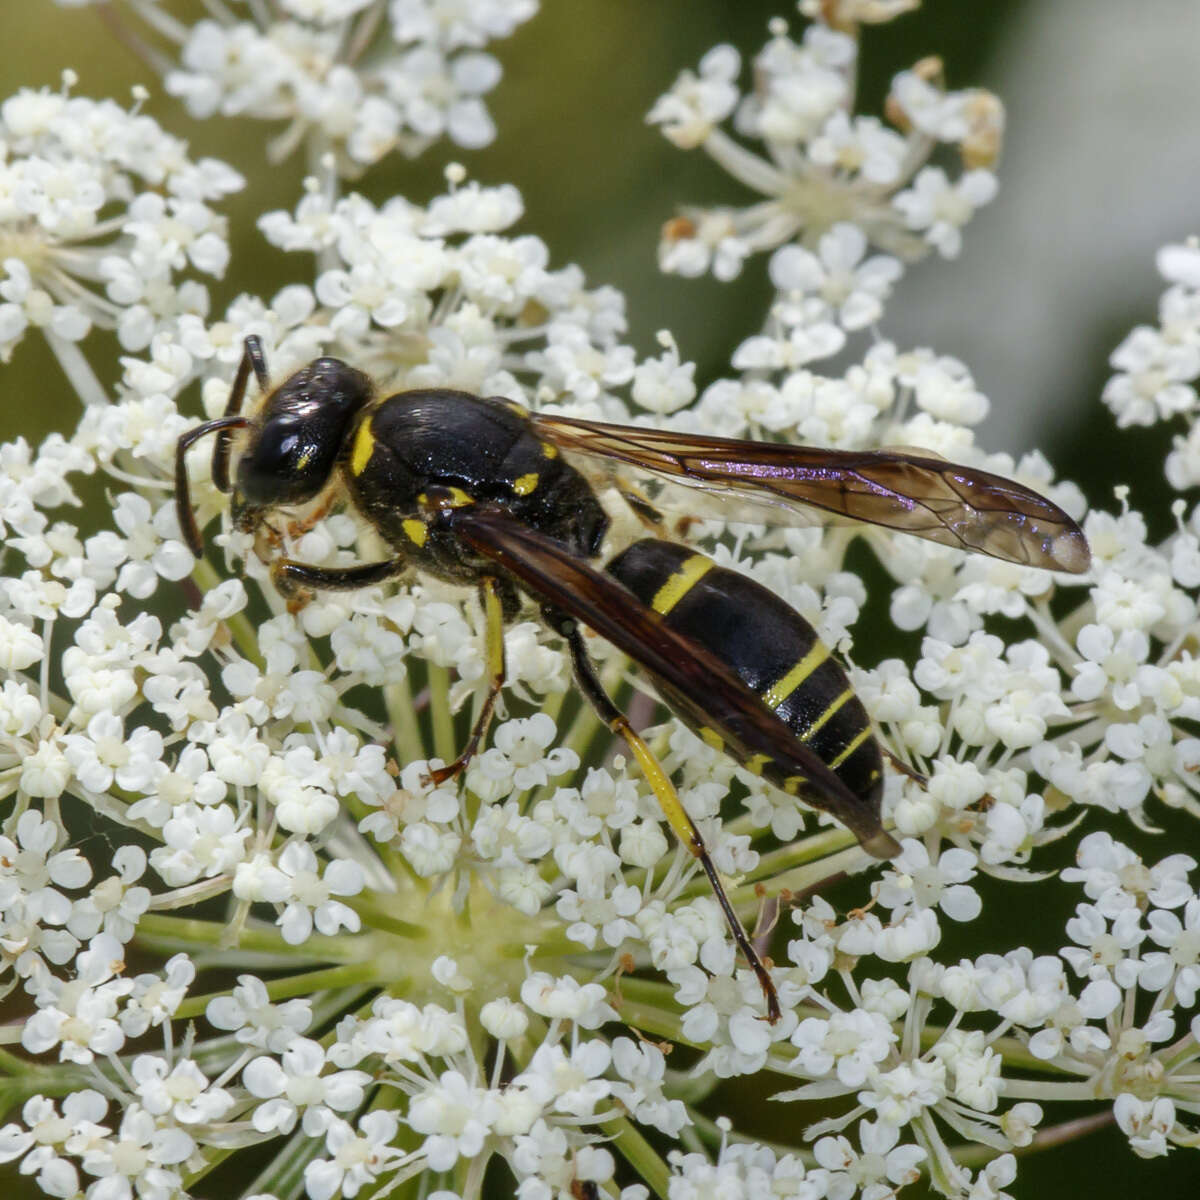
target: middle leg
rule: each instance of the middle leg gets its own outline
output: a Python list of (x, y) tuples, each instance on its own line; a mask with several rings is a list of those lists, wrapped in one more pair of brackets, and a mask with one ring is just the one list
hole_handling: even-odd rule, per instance
[(489, 674), (489, 687), (482, 707), (464, 749), (453, 762), (429, 772), (429, 778), (435, 786), (458, 776), (467, 766), (482, 742), (490, 725), (505, 678), (503, 610), (498, 582), (493, 577), (486, 577), (481, 581), (480, 594), (485, 617), (486, 661)]

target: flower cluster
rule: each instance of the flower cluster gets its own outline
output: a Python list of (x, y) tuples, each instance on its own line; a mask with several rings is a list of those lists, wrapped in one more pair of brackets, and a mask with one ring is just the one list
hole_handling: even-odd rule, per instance
[[(105, 15), (163, 76), (167, 90), (184, 101), (191, 115), (199, 118), (243, 116), (287, 124), (270, 145), (271, 157), (282, 158), (302, 144), (316, 142), (341, 156), (348, 170), (360, 170), (395, 150), (413, 156), (444, 136), (463, 148), (480, 148), (494, 140), (496, 129), (482, 98), (500, 81), (501, 64), (483, 49), (490, 41), (508, 36), (537, 11), (537, 0), (388, 0), (282, 0), (276, 5), (248, 4), (240, 15), (225, 5), (209, 6), (211, 16), (188, 27), (155, 0), (123, 0)], [(141, 27), (170, 45), (166, 52), (142, 37)], [(57, 0), (76, 7), (82, 0)]]
[[(31, 276), (48, 269), (44, 311), (91, 312), (127, 353), (112, 401), (57, 319), (7, 321), (8, 346), (41, 327), (87, 407), (71, 435), (0, 446), (0, 796), (0, 984), (20, 1005), (0, 1067), (6, 1110), (0, 1153), (49, 1195), (158, 1200), (185, 1193), (246, 1147), (261, 1167), (246, 1194), (331, 1200), (409, 1183), (440, 1200), (475, 1200), (498, 1159), (521, 1200), (775, 1195), (880, 1200), (924, 1175), (949, 1197), (1002, 1198), (1021, 1151), (1062, 1138), (1087, 1103), (1144, 1157), (1198, 1144), (1200, 915), (1195, 858), (1138, 855), (1130, 844), (1153, 817), (1196, 821), (1200, 517), (1153, 546), (1136, 511), (1091, 512), (1038, 454), (1016, 462), (974, 444), (988, 402), (956, 359), (887, 342), (877, 328), (905, 255), (927, 242), (948, 253), (969, 207), (989, 195), (999, 110), (984, 93), (945, 93), (923, 66), (896, 79), (885, 126), (848, 112), (858, 21), (895, 15), (908, 0), (825, 2), (799, 43), (774, 24), (751, 97), (737, 94), (733, 53), (721, 47), (655, 107), (654, 119), (774, 196), (710, 238), (676, 228), (669, 256), (680, 270), (740, 268), (750, 250), (770, 248), (775, 297), (762, 331), (739, 347), (729, 375), (700, 387), (666, 331), (658, 355), (641, 360), (624, 340), (624, 301), (513, 228), (523, 209), (515, 187), (478, 185), (452, 164), (442, 196), (375, 204), (340, 187), (346, 163), (327, 155), (297, 205), (260, 218), (267, 242), (313, 261), (272, 298), (243, 293), (215, 318), (181, 268), (216, 268), (224, 230), (208, 205), (237, 182), (221, 163), (190, 164), (182, 147), (144, 116), (67, 95), (21, 92), (2, 107), (12, 212), (1, 235)], [(785, 599), (838, 651), (898, 770), (888, 770), (883, 812), (903, 851), (849, 884), (862, 907), (844, 913), (814, 891), (832, 876), (871, 866), (852, 838), (670, 718), (644, 731), (747, 920), (769, 895), (787, 903), (760, 913), (783, 1017), (772, 1024), (693, 857), (674, 840), (644, 775), (608, 749), (605, 725), (573, 700), (561, 638), (524, 614), (505, 629), (506, 684), (499, 721), (459, 779), (430, 773), (455, 757), (485, 682), (483, 616), (472, 594), (424, 577), (288, 602), (270, 584), (269, 559), (283, 553), (327, 568), (380, 559), (379, 532), (335, 496), (287, 514), (256, 538), (229, 527), (228, 502), (197, 455), (183, 465), (208, 550), (198, 562), (183, 543), (173, 498), (177, 438), (224, 407), (248, 334), (260, 340), (273, 381), (327, 353), (370, 373), (379, 389), (457, 388), (585, 418), (872, 450), (902, 443), (1023, 480), (1083, 519), (1095, 569), (1072, 579), (868, 527), (765, 527), (694, 499), (686, 536)], [(507, 32), (534, 7), (514, 0), (283, 0), (286, 20), (268, 29), (218, 18), (183, 35), (190, 98), (292, 120), (294, 135), (356, 155), (350, 130), (296, 107), (304, 90), (253, 37), (300, 47), (299, 31), (345, 50), (386, 15), (398, 40), (452, 51)], [(1122, 349), (1110, 404), (1171, 393), (1155, 411), (1188, 412), (1200, 326), (1200, 250), (1167, 249), (1163, 333)], [(1052, 949), (1024, 947), (1020, 930), (965, 959), (939, 952), (944, 929), (976, 921), (992, 889), (1068, 889), (1074, 908)], [(795, 1154), (761, 1146), (710, 1114), (715, 1081), (770, 1072), (780, 1104), (834, 1101), (836, 1114), (798, 1131)], [(859, 625), (867, 588), (847, 548), (865, 538), (891, 578), (890, 622), (914, 642), (912, 663), (879, 657)], [(642, 532), (621, 480), (600, 479), (614, 545)], [(99, 532), (79, 527), (77, 481), (98, 472), (111, 490)], [(954, 186), (922, 164), (936, 143), (956, 143), (972, 169)], [(610, 693), (627, 681), (627, 662), (593, 637), (588, 648)], [(869, 329), (871, 342), (840, 375), (814, 369)], [(731, 113), (741, 134), (767, 143), (760, 160), (716, 128)], [(1048, 846), (1073, 838), (1076, 864), (1054, 875)], [(74, 279), (120, 281), (103, 305)], [(376, 78), (351, 55), (344, 66), (359, 87)], [(63, 186), (32, 186), (58, 162)], [(264, 68), (232, 79), (247, 52)], [(80, 267), (99, 243), (109, 267)]]
[[(239, 173), (211, 158), (192, 163), (183, 144), (138, 111), (140, 99), (128, 111), (113, 103), (70, 95), (73, 73), (67, 71), (62, 91), (22, 91), (0, 105), (0, 350), (4, 362), (29, 328), (40, 330), (64, 355), (95, 326), (116, 330), (123, 349), (143, 351), (157, 333), (173, 327), (185, 314), (202, 321), (210, 311), (207, 287), (186, 272), (220, 278), (230, 258), (224, 220), (212, 204), (243, 185)], [(80, 374), (76, 384), (89, 404), (104, 401), (104, 394)]]
[[(697, 73), (684, 72), (648, 115), (670, 141), (682, 149), (702, 148), (739, 182), (766, 198), (744, 208), (686, 208), (665, 226), (659, 257), (662, 269), (693, 277), (710, 270), (719, 280), (737, 277), (749, 256), (801, 238), (811, 250), (828, 231), (843, 224), (841, 238), (825, 243), (818, 256), (795, 251), (772, 258), (772, 278), (782, 290), (799, 292), (805, 307), (842, 313), (844, 328), (858, 328), (873, 321), (901, 265), (891, 257), (867, 262), (859, 279), (853, 276), (867, 241), (910, 260), (933, 248), (947, 258), (958, 255), (963, 225), (995, 196), (996, 180), (990, 169), (999, 155), (1004, 116), (997, 98), (979, 89), (947, 91), (941, 81), (941, 63), (928, 58), (895, 78), (885, 108), (886, 121), (853, 112), (858, 50), (855, 37), (820, 21), (808, 25), (800, 42), (791, 39), (785, 20), (775, 20), (770, 41), (754, 59), (754, 88), (746, 95), (738, 87), (741, 59), (734, 47), (721, 44), (704, 56)], [(940, 146), (956, 147), (963, 169), (955, 179), (928, 160)], [(762, 141), (764, 154), (755, 154), (721, 127), (729, 118), (741, 139)]]
[(1200, 404), (1194, 382), (1200, 377), (1200, 252), (1194, 243), (1164, 247), (1156, 260), (1160, 273), (1169, 286), (1159, 302), (1159, 327), (1137, 326), (1111, 355), (1111, 365), (1119, 372), (1108, 381), (1102, 397), (1113, 413), (1119, 427), (1145, 426), (1182, 416), (1187, 432), (1176, 436), (1165, 466), (1166, 478), (1173, 488), (1182, 492), (1200, 483), (1200, 439), (1195, 420)]

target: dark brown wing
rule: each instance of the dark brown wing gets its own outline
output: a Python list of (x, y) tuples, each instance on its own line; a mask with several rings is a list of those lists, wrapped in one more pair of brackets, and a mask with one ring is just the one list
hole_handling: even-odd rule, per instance
[(462, 541), (517, 579), (538, 601), (575, 619), (605, 638), (657, 679), (684, 696), (702, 698), (703, 720), (729, 744), (741, 747), (747, 755), (766, 754), (787, 774), (802, 775), (821, 798), (813, 802), (829, 811), (878, 857), (896, 853), (895, 844), (882, 830), (877, 807), (856, 794), (753, 693), (733, 670), (703, 645), (663, 624), (661, 617), (610, 576), (513, 518), (505, 509), (484, 505), (472, 505), (443, 512), (444, 519)]
[(682, 483), (786, 507), (801, 505), (922, 537), (942, 544), (987, 554), (1014, 563), (1076, 573), (1088, 570), (1091, 553), (1081, 529), (1065, 512), (1031, 489), (991, 473), (953, 464), (933, 456), (905, 450), (843, 451), (731, 439), (591, 422), (538, 414), (532, 418), (538, 434), (565, 450), (600, 456)]

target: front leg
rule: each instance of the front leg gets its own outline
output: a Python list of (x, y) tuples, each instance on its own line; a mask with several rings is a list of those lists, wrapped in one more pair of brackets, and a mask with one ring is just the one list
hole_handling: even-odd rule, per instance
[(274, 560), (271, 565), (271, 578), (276, 589), (291, 602), (305, 590), (353, 590), (363, 588), (395, 578), (404, 573), (408, 565), (403, 557), (390, 560), (343, 567), (322, 567), (285, 558)]

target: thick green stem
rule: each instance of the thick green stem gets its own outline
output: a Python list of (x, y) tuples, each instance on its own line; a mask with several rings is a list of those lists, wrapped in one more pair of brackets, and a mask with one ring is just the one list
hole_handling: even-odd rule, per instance
[(614, 1137), (615, 1147), (637, 1173), (641, 1181), (663, 1200), (667, 1200), (671, 1174), (668, 1166), (637, 1128), (625, 1117), (616, 1122)]
[(384, 689), (385, 702), (395, 744), (403, 763), (425, 759), (422, 738), (414, 706), (408, 676)]
[[(367, 961), (294, 974), (266, 982), (267, 995), (273, 1003), (299, 996), (313, 996), (317, 993), (366, 984), (387, 982), (381, 979), (378, 962), (373, 958)], [(182, 1003), (176, 1013), (176, 1019), (187, 1020), (202, 1015), (213, 999), (231, 994), (228, 990), (189, 998)]]
[[(363, 942), (356, 936), (326, 937), (314, 934), (301, 947), (285, 943), (280, 930), (255, 923), (242, 929), (237, 940), (236, 950), (281, 955), (281, 962), (341, 961), (354, 962), (362, 958)], [(228, 933), (228, 925), (222, 922), (172, 916), (164, 914), (146, 913), (140, 918), (137, 937), (139, 944), (172, 950), (195, 950), (197, 946), (223, 947)]]
[(430, 704), (433, 732), (434, 753), (446, 763), (452, 762), (457, 756), (457, 750), (453, 716), (449, 706), (449, 670), (430, 662), (428, 669)]

